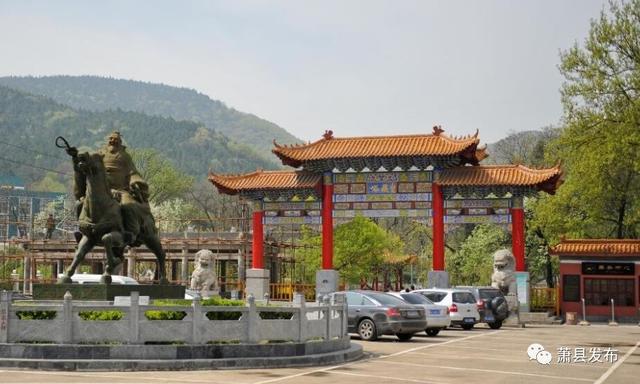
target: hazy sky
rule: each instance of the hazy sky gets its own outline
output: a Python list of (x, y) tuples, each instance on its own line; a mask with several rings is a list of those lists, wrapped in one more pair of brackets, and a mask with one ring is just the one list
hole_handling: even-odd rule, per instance
[(558, 91), (563, 80), (558, 71), (559, 52), (586, 38), (591, 18), (597, 17), (606, 2), (602, 0), (540, 1), (350, 1), (346, 0), (234, 1), (0, 1), (0, 75), (97, 75), (154, 82), (193, 88), (236, 109), (258, 115), (281, 126), (304, 140), (317, 140), (325, 129), (332, 129), (337, 137), (430, 132), (433, 124), (441, 124), (450, 135), (472, 134), (478, 128), (483, 142), (493, 142), (513, 131), (529, 130), (560, 122), (562, 111)]

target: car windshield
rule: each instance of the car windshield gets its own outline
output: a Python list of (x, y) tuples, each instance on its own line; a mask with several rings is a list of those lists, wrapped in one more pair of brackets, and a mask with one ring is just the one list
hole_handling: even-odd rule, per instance
[(442, 301), (445, 298), (447, 294), (443, 292), (419, 292), (419, 293), (435, 303)]
[(469, 292), (454, 292), (452, 295), (452, 301), (456, 303), (467, 304), (471, 304), (475, 303), (475, 300), (473, 295)]
[(395, 306), (400, 305), (407, 305), (402, 300), (391, 295), (380, 293), (367, 292), (365, 295), (370, 297), (377, 301), (381, 304), (386, 305), (391, 305)]
[(481, 299), (492, 299), (496, 297), (501, 295), (500, 291), (496, 289), (481, 289), (480, 288), (479, 293)]
[(415, 304), (423, 305), (426, 304), (433, 304), (429, 299), (422, 295), (414, 293), (404, 293), (399, 295), (403, 298), (403, 300), (407, 301), (408, 303)]

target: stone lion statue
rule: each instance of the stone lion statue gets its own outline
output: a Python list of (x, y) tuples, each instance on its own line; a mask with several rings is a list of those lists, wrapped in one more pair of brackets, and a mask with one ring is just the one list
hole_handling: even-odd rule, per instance
[(492, 286), (501, 290), (505, 296), (509, 294), (516, 294), (515, 263), (515, 259), (512, 253), (507, 249), (502, 249), (497, 251), (493, 255), (493, 265), (494, 271), (492, 275)]
[(217, 290), (217, 278), (214, 269), (214, 253), (206, 249), (202, 249), (196, 253), (195, 258), (196, 267), (192, 274), (190, 288), (204, 293), (210, 291)]

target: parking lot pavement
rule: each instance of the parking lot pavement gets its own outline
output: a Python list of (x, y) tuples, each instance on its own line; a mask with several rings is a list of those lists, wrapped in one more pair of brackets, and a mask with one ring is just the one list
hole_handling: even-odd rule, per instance
[[(237, 383), (241, 384), (296, 383), (312, 384), (339, 383), (360, 384), (383, 383), (387, 384), (400, 383), (436, 384), (441, 383), (551, 383), (637, 383), (640, 375), (640, 326), (607, 327), (601, 324), (587, 327), (571, 326), (533, 326), (525, 328), (504, 328), (498, 331), (478, 328), (472, 331), (448, 330), (442, 332), (436, 337), (416, 336), (409, 342), (400, 342), (394, 337), (386, 336), (375, 342), (363, 342), (354, 337), (353, 341), (364, 346), (367, 357), (359, 361), (335, 366), (289, 369), (168, 372), (57, 372), (0, 370), (0, 383), (160, 383)], [(528, 355), (528, 347), (538, 343), (544, 350), (533, 348), (533, 360)]]

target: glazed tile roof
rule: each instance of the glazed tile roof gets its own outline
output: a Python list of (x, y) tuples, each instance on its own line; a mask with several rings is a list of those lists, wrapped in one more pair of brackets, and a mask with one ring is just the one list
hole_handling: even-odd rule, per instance
[[(327, 131), (320, 140), (312, 143), (287, 146), (278, 144), (274, 141), (275, 148), (271, 151), (282, 160), (283, 164), (295, 167), (299, 167), (306, 162), (311, 161), (331, 159), (354, 158), (389, 157), (434, 156), (449, 156), (469, 153), (471, 157), (475, 157), (477, 146), (479, 142), (478, 134), (460, 138), (447, 137), (439, 127), (434, 127), (434, 134), (364, 137), (354, 137), (336, 138), (331, 131)], [(480, 150), (479, 154), (485, 157), (484, 150)], [(477, 163), (477, 158), (470, 161)]]
[(315, 188), (319, 185), (322, 175), (301, 171), (269, 171), (259, 170), (254, 172), (240, 175), (226, 175), (210, 173), (208, 179), (222, 192), (228, 194), (236, 194), (241, 191), (258, 190), (297, 189), (310, 189)]
[(579, 239), (575, 240), (563, 240), (558, 244), (550, 249), (550, 254), (562, 256), (635, 256), (640, 257), (640, 240), (628, 239)]
[(526, 167), (522, 165), (493, 165), (491, 166), (472, 166), (449, 168), (444, 170), (438, 179), (438, 183), (443, 186), (495, 186), (499, 185), (536, 187), (549, 193), (553, 193), (559, 184), (562, 172), (559, 166), (546, 169), (534, 169)]

